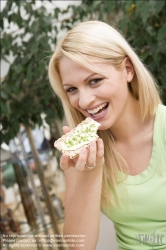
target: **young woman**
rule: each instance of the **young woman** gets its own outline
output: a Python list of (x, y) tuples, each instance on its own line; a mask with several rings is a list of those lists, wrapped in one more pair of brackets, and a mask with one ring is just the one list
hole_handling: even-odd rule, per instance
[[(99, 132), (100, 139), (96, 142), (91, 142), (89, 150), (83, 149), (76, 159), (70, 160), (64, 153), (61, 158), (61, 168), (65, 171), (66, 181), (66, 192), (65, 215), (64, 234), (71, 235), (85, 235), (84, 244), (81, 249), (90, 250), (94, 250), (98, 240), (99, 231), (100, 209), (114, 222), (119, 250), (152, 249), (166, 249), (166, 107), (162, 105), (153, 78), (130, 46), (119, 32), (107, 24), (97, 21), (90, 21), (81, 24), (69, 31), (58, 45), (52, 57), (49, 67), (49, 76), (52, 87), (62, 101), (69, 126), (63, 128), (64, 133), (68, 132), (70, 128), (75, 126), (87, 117), (90, 117), (101, 124)], [(70, 249), (80, 249), (78, 245)], [(90, 169), (86, 166), (93, 167)]]

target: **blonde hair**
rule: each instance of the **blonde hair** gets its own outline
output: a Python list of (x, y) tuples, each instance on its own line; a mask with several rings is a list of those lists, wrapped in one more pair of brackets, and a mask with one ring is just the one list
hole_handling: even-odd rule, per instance
[[(74, 127), (80, 123), (85, 117), (77, 110), (72, 107), (64, 90), (61, 83), (61, 79), (59, 71), (59, 63), (62, 57), (66, 57), (71, 60), (82, 66), (95, 72), (100, 73), (100, 71), (91, 61), (87, 59), (86, 55), (92, 56), (102, 60), (106, 63), (110, 63), (116, 67), (120, 67), (121, 64), (125, 57), (128, 57), (132, 63), (135, 71), (135, 74), (133, 79), (129, 86), (132, 96), (139, 101), (142, 118), (143, 121), (146, 117), (154, 114), (159, 103), (161, 103), (158, 93), (156, 89), (155, 82), (153, 77), (140, 60), (134, 51), (119, 32), (108, 24), (98, 21), (89, 21), (81, 23), (67, 33), (65, 37), (58, 44), (49, 64), (49, 77), (51, 85), (56, 94), (61, 98), (66, 116), (69, 126)], [(111, 196), (110, 187), (114, 189), (116, 195), (117, 201), (121, 201), (119, 199), (117, 188), (117, 174), (118, 170), (126, 173), (128, 169), (127, 163), (125, 161), (121, 156), (116, 149), (113, 136), (111, 134), (109, 129), (104, 131), (99, 131), (99, 136), (103, 139), (105, 147), (105, 162), (103, 174), (102, 194), (101, 201), (102, 208), (104, 209), (105, 205), (110, 204), (116, 207), (115, 197)], [(107, 140), (109, 136), (110, 140)]]

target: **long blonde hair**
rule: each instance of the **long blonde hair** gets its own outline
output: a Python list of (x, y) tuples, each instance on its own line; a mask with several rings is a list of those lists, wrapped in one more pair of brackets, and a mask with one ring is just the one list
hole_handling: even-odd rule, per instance
[[(135, 74), (133, 79), (129, 86), (132, 96), (139, 101), (142, 118), (143, 121), (146, 117), (154, 114), (159, 103), (161, 103), (160, 98), (156, 89), (156, 84), (153, 77), (140, 60), (134, 51), (119, 32), (108, 24), (98, 21), (90, 21), (81, 23), (67, 33), (65, 37), (58, 44), (49, 64), (49, 77), (51, 85), (56, 94), (61, 98), (68, 123), (70, 127), (74, 127), (80, 123), (85, 117), (77, 110), (72, 107), (64, 90), (62, 87), (61, 79), (59, 71), (59, 62), (62, 57), (66, 57), (80, 65), (97, 73), (101, 72), (91, 61), (87, 59), (86, 55), (92, 56), (102, 60), (107, 63), (110, 63), (116, 67), (120, 67), (122, 62), (125, 57), (128, 57), (131, 61), (135, 70)], [(103, 178), (101, 202), (102, 207), (104, 210), (105, 205), (111, 204), (112, 206), (116, 206), (115, 200), (110, 193), (110, 187), (114, 189), (116, 196), (118, 202), (119, 198), (117, 188), (117, 174), (118, 170), (126, 173), (128, 168), (128, 167), (125, 161), (121, 156), (116, 149), (113, 136), (111, 134), (109, 129), (104, 131), (99, 131), (99, 136), (103, 139), (105, 147), (105, 163), (103, 173)], [(107, 140), (109, 136), (110, 140)]]

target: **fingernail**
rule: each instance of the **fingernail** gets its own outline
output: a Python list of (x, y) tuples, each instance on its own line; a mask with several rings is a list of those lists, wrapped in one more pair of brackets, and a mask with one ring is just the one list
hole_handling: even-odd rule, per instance
[(62, 155), (62, 158), (65, 159), (68, 157), (66, 155)]

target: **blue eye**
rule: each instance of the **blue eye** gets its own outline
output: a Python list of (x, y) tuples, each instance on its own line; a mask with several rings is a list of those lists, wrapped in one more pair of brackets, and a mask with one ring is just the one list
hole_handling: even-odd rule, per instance
[(90, 80), (90, 84), (94, 85), (98, 83), (102, 80), (104, 79), (102, 78), (96, 78), (98, 79), (94, 79)]
[(69, 93), (75, 92), (74, 91), (78, 88), (73, 87), (69, 88), (65, 91)]

